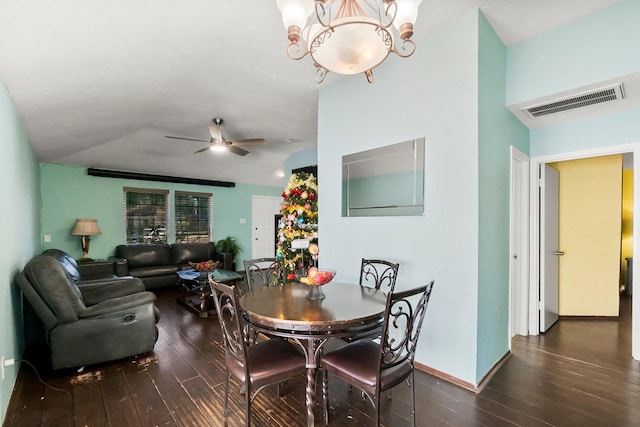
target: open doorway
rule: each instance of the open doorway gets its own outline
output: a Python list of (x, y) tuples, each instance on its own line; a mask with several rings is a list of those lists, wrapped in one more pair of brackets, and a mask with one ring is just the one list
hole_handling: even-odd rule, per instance
[[(546, 163), (625, 153), (633, 153), (633, 169), (637, 170), (640, 163), (640, 143), (623, 146), (554, 155), (530, 159), (530, 256), (529, 303), (528, 309), (529, 313), (528, 328), (530, 335), (539, 335), (539, 318), (540, 286), (542, 279), (540, 275), (540, 218), (541, 214), (540, 207), (540, 201), (538, 197), (539, 175), (540, 166)], [(636, 359), (640, 359), (640, 321), (638, 301), (631, 301), (632, 348), (631, 355)], [(632, 223), (637, 225), (640, 199), (638, 194), (639, 184), (638, 174), (634, 174), (633, 180), (634, 186)], [(634, 234), (631, 245), (634, 251), (638, 250), (638, 238)], [(636, 268), (632, 266), (632, 274)]]
[[(592, 157), (548, 163), (541, 166), (544, 172), (540, 187), (541, 212), (540, 221), (541, 254), (540, 258), (541, 332), (547, 331), (558, 317), (576, 316), (617, 318), (619, 314), (622, 226), (623, 154)], [(546, 179), (550, 172), (555, 173), (555, 180)], [(556, 316), (550, 320), (545, 319), (553, 312)]]

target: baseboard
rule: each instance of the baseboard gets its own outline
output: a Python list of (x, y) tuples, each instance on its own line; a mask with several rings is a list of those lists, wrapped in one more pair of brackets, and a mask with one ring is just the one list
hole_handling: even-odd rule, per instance
[(470, 383), (448, 374), (417, 362), (415, 362), (414, 365), (416, 369), (453, 384), (462, 388), (473, 392), (477, 392), (476, 387)]
[(511, 351), (507, 351), (500, 360), (499, 359), (484, 377), (483, 377), (476, 388), (478, 394), (484, 387), (488, 382), (502, 366), (511, 355)]
[(461, 379), (428, 366), (422, 364), (418, 362), (414, 363), (416, 369), (453, 384), (457, 386), (475, 393), (479, 393), (482, 389), (505, 362), (512, 353), (507, 352), (492, 368), (482, 379), (477, 386)]

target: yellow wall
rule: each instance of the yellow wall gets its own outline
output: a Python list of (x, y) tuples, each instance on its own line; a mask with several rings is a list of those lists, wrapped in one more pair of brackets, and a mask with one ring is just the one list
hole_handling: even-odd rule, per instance
[(621, 249), (622, 163), (622, 155), (609, 156), (555, 163), (554, 167), (559, 171), (559, 248), (566, 253), (560, 259), (559, 272), (559, 314), (573, 316), (617, 316), (619, 307), (619, 282)]
[(622, 228), (621, 233), (622, 237), (621, 248), (621, 283), (627, 285), (626, 281), (627, 267), (626, 258), (631, 258), (633, 254), (632, 240), (633, 236), (633, 184), (634, 170), (625, 170), (623, 173), (622, 196)]

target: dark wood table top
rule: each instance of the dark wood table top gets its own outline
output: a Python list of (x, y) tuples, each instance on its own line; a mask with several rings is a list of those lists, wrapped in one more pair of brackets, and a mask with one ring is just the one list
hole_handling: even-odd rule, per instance
[(248, 321), (257, 326), (278, 331), (303, 334), (316, 334), (320, 335), (349, 333), (360, 328), (369, 328), (382, 322), (386, 301), (384, 292), (350, 283), (331, 282), (321, 287), (326, 298), (319, 300), (310, 300), (306, 298), (311, 285), (293, 282), (282, 285), (265, 287), (241, 296), (240, 302)]

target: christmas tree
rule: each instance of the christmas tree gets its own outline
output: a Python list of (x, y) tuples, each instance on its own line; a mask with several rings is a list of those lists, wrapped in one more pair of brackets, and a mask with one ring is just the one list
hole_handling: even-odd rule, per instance
[(281, 208), (282, 218), (279, 225), (278, 236), (278, 246), (276, 256), (282, 263), (286, 281), (296, 280), (296, 271), (306, 271), (314, 262), (308, 250), (293, 250), (290, 243), (294, 240), (304, 239), (312, 243), (317, 243), (318, 235), (318, 209), (317, 182), (314, 175), (304, 172), (300, 172), (292, 175), (287, 185), (282, 193), (283, 201)]

